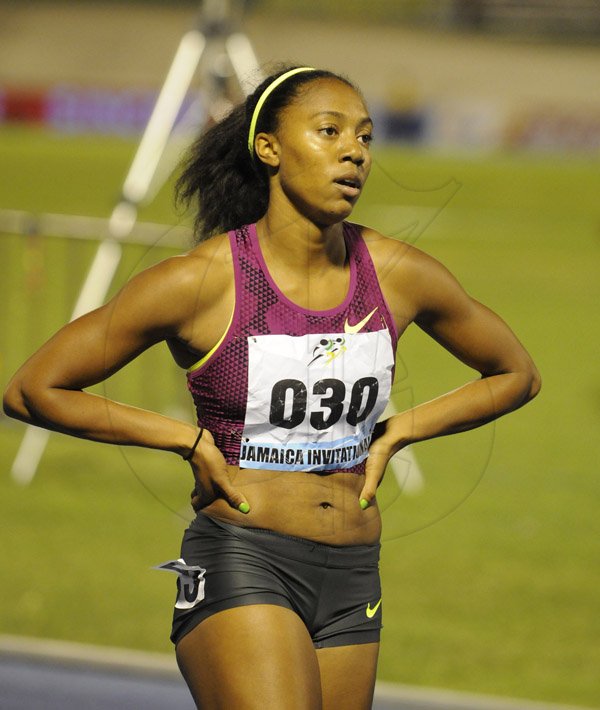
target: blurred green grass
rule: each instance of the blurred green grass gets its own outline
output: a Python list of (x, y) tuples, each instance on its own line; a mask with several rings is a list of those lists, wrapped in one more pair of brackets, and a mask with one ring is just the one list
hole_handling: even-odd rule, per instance
[[(597, 463), (600, 459), (597, 353), (600, 160), (513, 155), (442, 155), (400, 148), (377, 150), (371, 179), (353, 218), (413, 242), (445, 263), (473, 296), (500, 312), (530, 350), (545, 379), (541, 396), (526, 408), (482, 429), (413, 447), (426, 482), (420, 495), (401, 494), (393, 476), (387, 476), (379, 495), (384, 518), (383, 571), (385, 616), (380, 679), (599, 707), (600, 555)], [(98, 445), (53, 434), (34, 483), (25, 490), (13, 484), (8, 473), (24, 427), (3, 417), (0, 429), (2, 561), (0, 631), (166, 651), (173, 590), (172, 577), (149, 570), (152, 565), (178, 555), (179, 536), (190, 516), (187, 500), (190, 483), (186, 467), (166, 454)], [(14, 128), (0, 131), (0, 208), (108, 216), (136, 147), (132, 141), (90, 136), (67, 136)], [(0, 253), (4, 276), (0, 283), (0, 379), (2, 384), (25, 357), (68, 318), (95, 244), (0, 235)], [(427, 399), (474, 376), (416, 329), (409, 329), (400, 346), (395, 395), (398, 407)], [(108, 395), (191, 417), (183, 373), (169, 362), (165, 349), (157, 348), (104, 385)], [(134, 271), (171, 253), (159, 245), (128, 248), (114, 287)], [(173, 210), (170, 183), (139, 216), (169, 224), (186, 220)], [(148, 372), (154, 386), (159, 371), (161, 387), (147, 388)]]

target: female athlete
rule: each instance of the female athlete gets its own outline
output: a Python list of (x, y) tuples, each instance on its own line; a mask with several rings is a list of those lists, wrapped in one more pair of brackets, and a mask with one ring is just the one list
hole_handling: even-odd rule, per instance
[[(369, 175), (372, 122), (361, 94), (345, 79), (327, 71), (298, 67), (277, 72), (193, 146), (178, 184), (180, 198), (196, 207), (197, 246), (187, 254), (165, 260), (134, 277), (109, 303), (65, 326), (23, 365), (4, 394), (5, 412), (26, 422), (96, 441), (172, 451), (189, 461), (196, 483), (196, 517), (184, 534), (180, 557), (161, 566), (178, 574), (172, 636), (180, 669), (199, 708), (303, 710), (364, 709), (372, 704), (383, 606), (378, 571), (381, 522), (375, 495), (390, 457), (408, 444), (477, 427), (523, 405), (538, 393), (541, 380), (531, 359), (505, 322), (470, 297), (442, 265), (418, 249), (347, 221)], [(87, 393), (84, 389), (110, 376), (146, 349), (165, 340), (177, 364), (188, 370), (188, 384), (197, 408), (198, 426)], [(397, 339), (413, 322), (481, 376), (455, 390), (378, 423), (391, 391)]]

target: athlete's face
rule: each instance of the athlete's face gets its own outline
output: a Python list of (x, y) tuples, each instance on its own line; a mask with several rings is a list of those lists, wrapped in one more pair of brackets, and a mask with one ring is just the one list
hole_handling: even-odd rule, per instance
[(330, 225), (348, 217), (362, 190), (371, 166), (370, 147), (372, 123), (362, 99), (349, 85), (334, 79), (318, 79), (307, 85), (293, 102), (281, 112), (274, 142), (277, 160), (275, 182), (272, 189), (280, 190), (286, 201), (319, 224)]

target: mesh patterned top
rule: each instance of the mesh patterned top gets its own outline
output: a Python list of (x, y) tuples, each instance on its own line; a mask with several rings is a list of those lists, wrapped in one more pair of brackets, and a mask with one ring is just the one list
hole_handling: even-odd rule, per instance
[(397, 331), (379, 284), (373, 263), (358, 227), (346, 222), (343, 227), (350, 272), (348, 293), (337, 307), (321, 311), (306, 310), (288, 299), (274, 282), (265, 263), (254, 224), (229, 232), (235, 279), (235, 304), (228, 327), (221, 339), (188, 373), (188, 386), (196, 405), (198, 424), (209, 430), (227, 462), (244, 468), (322, 472), (341, 470), (362, 473), (374, 426), (389, 400), (394, 371)]

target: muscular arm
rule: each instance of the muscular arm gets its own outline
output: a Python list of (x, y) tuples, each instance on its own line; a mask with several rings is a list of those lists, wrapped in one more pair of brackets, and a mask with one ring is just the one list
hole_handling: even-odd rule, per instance
[(413, 293), (417, 294), (415, 323), (461, 361), (480, 373), (481, 378), (415, 409), (411, 414), (412, 421), (409, 441), (415, 441), (466, 430), (490, 421), (525, 404), (540, 390), (540, 377), (530, 357), (514, 334), (502, 319), (485, 306), (468, 296), (451, 274), (437, 261), (418, 253), (413, 268)]
[[(9, 415), (32, 424), (94, 441), (159, 449), (188, 457), (199, 431), (194, 425), (86, 392), (85, 388), (107, 378), (152, 345), (164, 340), (177, 347), (180, 357), (189, 348), (197, 352), (207, 351), (219, 337), (231, 305), (227, 300), (227, 260), (215, 237), (211, 243), (198, 248), (199, 254), (169, 259), (133, 278), (110, 303), (65, 326), (26, 362), (11, 380), (4, 395), (4, 410)], [(211, 433), (206, 430), (189, 461), (205, 503), (222, 496), (235, 509), (247, 500), (231, 486), (224, 458), (215, 445)]]
[[(404, 247), (396, 269), (388, 277), (387, 295), (392, 301), (402, 293), (403, 308), (414, 322), (458, 359), (480, 373), (479, 378), (443, 395), (390, 418), (381, 428), (382, 434), (371, 447), (366, 484), (362, 494), (367, 499), (373, 496), (389, 457), (409, 444), (478, 427), (520, 407), (536, 395), (541, 385), (540, 376), (529, 355), (505, 322), (489, 309), (469, 296), (450, 273), (437, 261), (416, 249)], [(393, 277), (394, 285), (388, 283)]]

